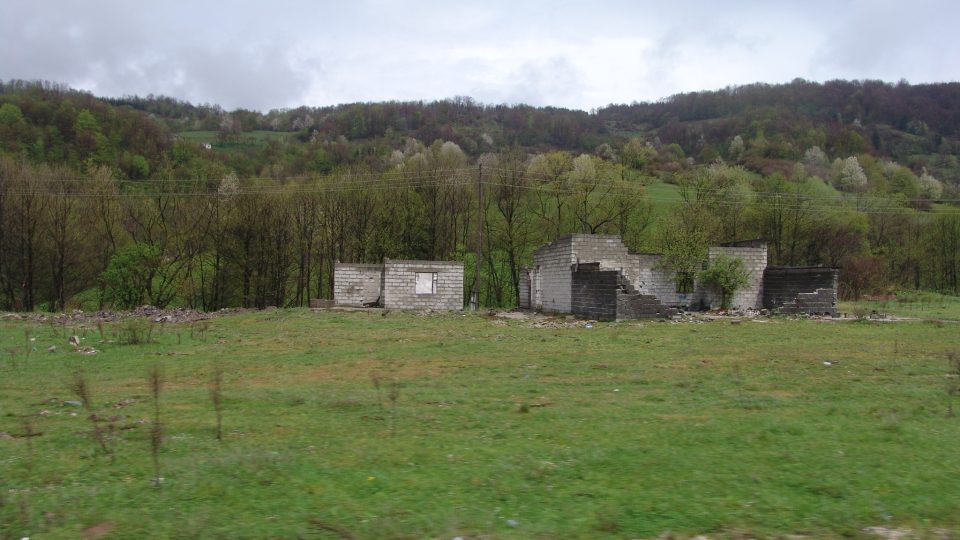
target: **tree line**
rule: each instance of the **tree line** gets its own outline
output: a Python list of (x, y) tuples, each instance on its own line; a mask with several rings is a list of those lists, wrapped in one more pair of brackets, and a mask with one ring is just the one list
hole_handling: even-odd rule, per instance
[[(129, 308), (143, 304), (213, 310), (229, 307), (305, 306), (314, 297), (331, 298), (334, 261), (381, 262), (383, 257), (465, 261), (468, 299), (477, 269), (481, 272), (481, 303), (486, 306), (515, 306), (521, 271), (539, 245), (571, 232), (618, 234), (633, 251), (664, 251), (679, 276), (695, 272), (707, 244), (760, 237), (769, 240), (771, 264), (841, 267), (842, 293), (849, 296), (907, 286), (960, 294), (960, 213), (952, 206), (926, 212), (900, 192), (867, 189), (876, 175), (890, 183), (920, 181), (895, 163), (867, 164), (868, 175), (857, 159), (827, 162), (815, 152), (790, 175), (761, 176), (724, 161), (681, 169), (664, 181), (644, 172), (643, 166), (660, 154), (651, 146), (636, 143), (640, 157), (627, 152), (609, 158), (558, 151), (530, 155), (517, 149), (470, 158), (454, 142), (439, 140), (428, 146), (411, 140), (377, 168), (354, 167), (332, 174), (277, 178), (241, 178), (229, 172), (210, 179), (117, 179), (106, 166), (81, 173), (62, 166), (32, 165), (24, 160), (0, 158), (0, 310)], [(474, 261), (478, 220), (482, 230), (482, 260)]]

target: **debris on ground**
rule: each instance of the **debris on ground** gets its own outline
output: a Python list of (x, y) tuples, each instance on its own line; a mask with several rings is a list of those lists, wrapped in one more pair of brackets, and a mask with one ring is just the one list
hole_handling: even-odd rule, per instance
[[(0, 321), (23, 321), (67, 325), (80, 325), (88, 323), (106, 323), (139, 318), (146, 318), (155, 323), (188, 323), (220, 317), (257, 311), (250, 308), (227, 308), (212, 312), (205, 312), (184, 308), (160, 308), (148, 305), (144, 305), (132, 310), (124, 311), (116, 311), (106, 310), (91, 312), (76, 310), (60, 313), (46, 313), (28, 312), (4, 313), (0, 314)], [(79, 345), (79, 336), (70, 336), (70, 343), (75, 346)]]

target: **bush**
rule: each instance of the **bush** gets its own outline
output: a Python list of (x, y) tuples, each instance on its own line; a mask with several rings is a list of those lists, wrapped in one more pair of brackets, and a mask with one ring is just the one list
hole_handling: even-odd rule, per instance
[(710, 263), (709, 267), (700, 273), (699, 278), (703, 284), (718, 291), (721, 297), (721, 309), (728, 309), (730, 300), (736, 291), (748, 283), (749, 273), (743, 268), (743, 261), (739, 258), (734, 258), (724, 255), (720, 255)]
[(117, 309), (130, 309), (141, 305), (151, 290), (153, 278), (160, 264), (161, 254), (159, 247), (153, 244), (137, 243), (118, 250), (113, 256), (107, 268), (101, 275), (104, 292), (104, 300)]

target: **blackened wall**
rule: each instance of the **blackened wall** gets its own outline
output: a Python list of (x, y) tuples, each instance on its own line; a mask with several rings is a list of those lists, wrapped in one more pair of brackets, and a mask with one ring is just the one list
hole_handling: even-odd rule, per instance
[(763, 294), (763, 306), (768, 309), (781, 309), (785, 312), (820, 313), (836, 314), (837, 288), (839, 271), (833, 268), (815, 267), (769, 267), (764, 271)]
[(621, 273), (617, 270), (599, 270), (599, 263), (579, 264), (572, 274), (571, 311), (574, 315), (599, 320), (617, 320), (617, 304), (618, 278)]

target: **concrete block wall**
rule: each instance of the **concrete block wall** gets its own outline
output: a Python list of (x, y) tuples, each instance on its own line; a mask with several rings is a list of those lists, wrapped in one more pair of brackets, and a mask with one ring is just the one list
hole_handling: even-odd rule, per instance
[[(710, 263), (723, 254), (730, 258), (740, 258), (743, 262), (743, 266), (748, 274), (748, 283), (736, 291), (730, 302), (731, 309), (759, 309), (763, 304), (763, 292), (764, 274), (767, 264), (767, 245), (762, 243), (760, 247), (732, 246), (713, 246), (708, 248), (708, 258)], [(701, 287), (698, 283), (698, 288), (708, 306), (719, 309), (721, 301), (720, 296), (717, 292)]]
[(575, 259), (582, 263), (600, 263), (601, 269), (620, 271), (628, 280), (632, 284), (637, 281), (639, 274), (639, 264), (637, 255), (629, 253), (619, 236), (608, 235), (574, 234), (572, 238), (572, 247)]
[(634, 284), (635, 288), (641, 293), (655, 296), (663, 303), (670, 306), (689, 306), (697, 296), (694, 291), (685, 295), (677, 294), (673, 272), (658, 267), (663, 255), (655, 254), (637, 254), (639, 271), (637, 280)]
[(836, 315), (837, 292), (839, 273), (838, 269), (819, 267), (768, 267), (764, 273), (763, 307), (787, 313), (831, 314)]
[(617, 300), (620, 274), (619, 270), (601, 270), (598, 262), (591, 264), (581, 264), (572, 276), (571, 312), (575, 315), (582, 317), (599, 320), (616, 320), (618, 304)]
[[(527, 281), (522, 280), (521, 289), (526, 286), (531, 288), (532, 307), (546, 312), (573, 313), (573, 274), (576, 270), (575, 264), (599, 263), (599, 270), (617, 270), (640, 294), (652, 296), (667, 306), (681, 307), (720, 306), (720, 296), (695, 283), (692, 291), (685, 294), (677, 293), (673, 271), (658, 268), (663, 255), (655, 254), (631, 254), (618, 236), (604, 235), (572, 234), (560, 238), (538, 249), (534, 254), (534, 266)], [(721, 254), (741, 259), (749, 276), (748, 284), (740, 289), (731, 300), (731, 308), (760, 308), (763, 302), (763, 275), (767, 262), (767, 249), (764, 241), (751, 241), (731, 245), (710, 247), (707, 258), (712, 261)]]
[(519, 301), (518, 307), (522, 309), (531, 309), (531, 271), (528, 267), (521, 268), (518, 291)]
[(562, 313), (571, 313), (571, 289), (572, 283), (571, 268), (576, 259), (572, 250), (573, 236), (569, 235), (560, 238), (555, 241), (540, 248), (534, 253), (534, 308), (545, 312)]
[(336, 262), (334, 269), (334, 301), (336, 305), (358, 307), (382, 300), (381, 296), (383, 281), (383, 265), (369, 264), (353, 264)]
[[(463, 309), (463, 293), (464, 267), (462, 262), (450, 261), (403, 261), (386, 259), (384, 265), (384, 307), (391, 309), (416, 309), (459, 310)], [(416, 294), (416, 273), (437, 273), (437, 285), (435, 294)]]
[(600, 263), (601, 269), (621, 271), (632, 283), (639, 278), (639, 268), (637, 256), (630, 254), (618, 236), (610, 235), (570, 234), (540, 248), (534, 254), (534, 268), (532, 273), (533, 307), (548, 312), (571, 313), (572, 307), (571, 290), (573, 265), (578, 262), (585, 263)]

